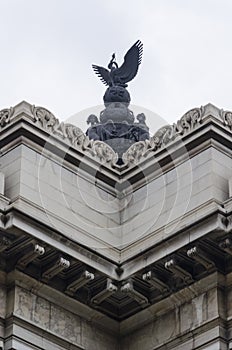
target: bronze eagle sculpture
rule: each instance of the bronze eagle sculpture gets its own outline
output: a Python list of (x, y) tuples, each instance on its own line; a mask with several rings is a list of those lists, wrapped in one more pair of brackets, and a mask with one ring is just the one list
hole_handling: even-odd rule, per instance
[(132, 80), (136, 76), (139, 66), (141, 62), (143, 50), (143, 43), (139, 40), (129, 49), (124, 57), (124, 61), (120, 68), (115, 59), (115, 52), (112, 56), (112, 58), (108, 65), (108, 69), (96, 65), (92, 65), (94, 71), (100, 78), (103, 83), (108, 86), (118, 86), (127, 87), (126, 83)]

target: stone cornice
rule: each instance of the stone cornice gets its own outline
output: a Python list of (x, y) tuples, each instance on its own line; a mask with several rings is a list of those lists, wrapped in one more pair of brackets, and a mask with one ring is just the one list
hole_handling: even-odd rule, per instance
[[(161, 128), (148, 140), (133, 144), (123, 156), (124, 165), (118, 166), (116, 153), (104, 142), (90, 140), (78, 127), (60, 121), (46, 109), (23, 102), (13, 108), (0, 110), (0, 119), (2, 162), (2, 172), (5, 176), (5, 196), (0, 197), (0, 229), (3, 234), (0, 246), (5, 271), (21, 270), (27, 276), (39, 276), (45, 294), (52, 288), (88, 306), (86, 310), (91, 313), (91, 309), (97, 310), (97, 315), (102, 312), (116, 320), (121, 321), (171, 295), (173, 291), (177, 292), (216, 271), (231, 272), (232, 246), (230, 235), (232, 222), (231, 217), (232, 208), (228, 188), (230, 176), (232, 112), (220, 110), (210, 104), (203, 107), (190, 110), (176, 123)], [(96, 187), (107, 200), (101, 207), (98, 194), (90, 193)], [(66, 187), (59, 186), (57, 173), (62, 169)], [(64, 196), (57, 196), (57, 192), (71, 197), (66, 206), (62, 203)], [(74, 192), (77, 178), (86, 180), (79, 183), (81, 191)], [(43, 165), (48, 159), (52, 165), (51, 170)], [(84, 192), (88, 200), (82, 203), (81, 196)], [(104, 212), (111, 205), (113, 212)], [(103, 317), (103, 324), (107, 323), (108, 317)], [(179, 169), (179, 177), (173, 173)], [(72, 209), (77, 219), (73, 220)], [(81, 221), (82, 217), (90, 220)]]
[[(7, 279), (7, 284), (11, 286), (11, 288), (13, 284), (22, 288), (28, 288), (35, 293), (41, 297), (44, 297), (52, 303), (56, 304), (58, 299), (60, 301), (60, 305), (64, 305), (65, 309), (77, 315), (82, 317), (88, 321), (96, 324), (112, 332), (118, 332), (119, 327), (118, 322), (97, 311), (82, 303), (75, 301), (68, 296), (56, 290), (52, 289), (47, 285), (42, 283), (37, 280), (25, 275), (20, 271), (15, 270), (8, 274)], [(73, 303), (73, 302), (75, 303), (75, 308)]]
[(118, 157), (109, 145), (103, 142), (90, 140), (77, 126), (59, 121), (52, 113), (45, 108), (31, 105), (24, 101), (13, 107), (0, 110), (0, 124), (2, 151), (15, 146), (16, 143), (25, 143), (41, 152), (61, 159), (63, 164), (83, 170), (84, 176), (88, 176), (89, 181), (93, 181), (114, 195), (120, 196), (127, 191), (128, 183), (133, 191), (143, 185), (146, 172), (146, 183), (159, 175), (159, 169), (163, 173), (172, 166), (172, 159), (175, 159), (175, 166), (178, 161), (178, 154), (182, 153), (181, 157), (183, 161), (183, 150), (188, 158), (192, 149), (203, 148), (207, 140), (218, 139), (222, 145), (229, 146), (232, 130), (232, 112), (220, 110), (211, 104), (198, 108), (194, 108), (187, 112), (174, 124), (161, 127), (149, 140), (137, 142), (131, 146), (123, 156), (124, 164), (120, 166), (116, 164)]
[[(157, 317), (168, 312), (176, 307), (184, 304), (190, 301), (195, 297), (206, 292), (210, 288), (217, 288), (225, 284), (225, 277), (217, 272), (215, 272), (200, 281), (195, 282), (189, 289), (189, 287), (185, 288), (178, 292), (172, 294), (171, 298), (167, 298), (157, 303), (142, 311), (138, 314), (132, 316), (125, 320), (121, 322), (120, 327), (122, 335), (132, 332), (133, 329), (137, 329), (149, 323), (154, 318), (154, 314)], [(230, 274), (227, 275), (230, 276)]]
[(17, 106), (4, 109), (0, 111), (0, 127), (3, 129), (17, 121), (24, 118), (28, 121), (47, 132), (49, 134), (61, 140), (69, 146), (79, 150), (81, 152), (91, 158), (95, 159), (100, 163), (109, 165), (110, 167), (114, 167), (117, 160), (117, 154), (112, 149), (112, 148), (103, 142), (90, 140), (83, 132), (80, 128), (72, 124), (61, 122), (59, 120), (52, 112), (43, 107), (38, 107), (31, 105), (24, 101), (17, 105)]
[(208, 121), (211, 120), (231, 131), (232, 129), (232, 112), (221, 110), (211, 104), (198, 108), (194, 108), (185, 113), (179, 120), (171, 125), (166, 125), (157, 130), (153, 136), (148, 140), (138, 142), (132, 145), (123, 155), (124, 165), (117, 165), (118, 156), (109, 145), (103, 142), (90, 140), (79, 127), (72, 124), (62, 122), (51, 112), (45, 108), (32, 105), (24, 101), (13, 107), (7, 108), (0, 110), (0, 129), (3, 131), (16, 122), (16, 121), (25, 119), (50, 135), (60, 140), (65, 143), (70, 147), (76, 149), (84, 155), (93, 159), (100, 163), (121, 173), (123, 170), (130, 169), (141, 163), (152, 155), (154, 156), (158, 151), (163, 149), (177, 141), (184, 138), (184, 136), (190, 134)]

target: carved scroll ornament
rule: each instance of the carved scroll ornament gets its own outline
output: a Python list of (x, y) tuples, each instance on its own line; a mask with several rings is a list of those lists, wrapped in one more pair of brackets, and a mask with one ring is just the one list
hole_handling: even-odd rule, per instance
[(114, 166), (118, 159), (117, 155), (110, 146), (103, 142), (90, 140), (83, 132), (80, 128), (74, 125), (68, 123), (60, 122), (51, 112), (44, 108), (32, 106), (32, 112), (35, 118), (35, 122), (37, 122), (42, 128), (46, 130), (53, 135), (55, 135), (70, 143), (73, 147), (78, 149), (87, 153), (93, 157), (95, 157), (103, 164), (105, 163)]
[[(102, 164), (106, 164), (112, 167), (118, 167), (118, 155), (107, 143), (97, 140), (90, 140), (79, 127), (68, 123), (61, 122), (49, 111), (42, 107), (31, 106), (31, 112), (33, 117), (33, 121), (41, 128), (45, 130), (51, 135), (59, 138), (63, 140), (72, 147), (79, 150), (100, 162)], [(162, 127), (149, 139), (134, 143), (122, 156), (123, 166), (131, 167), (138, 163), (149, 155), (165, 147), (178, 138), (190, 132), (201, 124), (204, 113), (204, 107), (192, 109), (183, 115), (182, 118), (172, 125), (167, 125)], [(14, 118), (15, 109), (11, 107), (0, 111), (0, 128), (6, 127)], [(220, 113), (220, 117), (223, 124), (232, 131), (232, 112), (221, 110)]]
[(14, 108), (12, 107), (8, 108), (7, 108), (0, 111), (0, 126), (3, 127), (8, 123), (9, 123), (11, 118), (14, 113)]
[(230, 111), (224, 111), (222, 108), (220, 111), (220, 115), (223, 121), (224, 125), (231, 129), (232, 131), (232, 112)]
[(151, 152), (154, 152), (162, 148), (167, 145), (178, 137), (183, 135), (197, 127), (201, 123), (204, 112), (204, 107), (192, 109), (183, 115), (182, 118), (175, 123), (171, 125), (167, 125), (162, 127), (148, 140), (138, 142), (134, 144), (124, 153), (122, 158), (125, 165), (136, 164), (143, 158), (147, 157)]

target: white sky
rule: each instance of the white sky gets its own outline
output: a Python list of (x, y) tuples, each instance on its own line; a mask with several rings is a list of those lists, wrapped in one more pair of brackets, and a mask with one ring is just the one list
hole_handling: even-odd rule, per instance
[[(117, 61), (121, 65), (125, 53), (138, 38), (144, 43), (144, 53), (142, 62), (137, 77), (128, 85), (133, 104), (146, 108), (158, 114), (170, 123), (178, 119), (188, 110), (211, 102), (221, 108), (232, 110), (232, 0), (226, 0), (83, 0), (0, 0), (0, 45), (1, 49), (0, 64), (0, 108), (13, 106), (22, 100), (45, 107), (62, 120), (77, 114), (80, 120), (75, 122), (84, 130), (88, 127), (85, 123), (89, 112), (82, 110), (102, 103), (105, 87), (91, 69), (91, 63), (107, 66), (113, 52), (116, 52)], [(156, 120), (149, 117), (148, 123), (153, 131), (156, 127)]]

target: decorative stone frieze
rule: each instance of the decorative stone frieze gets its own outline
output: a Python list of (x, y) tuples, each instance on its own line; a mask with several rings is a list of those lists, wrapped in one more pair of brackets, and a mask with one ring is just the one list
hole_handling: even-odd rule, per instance
[[(77, 149), (85, 155), (94, 158), (103, 164), (106, 164), (111, 167), (120, 169), (120, 167), (132, 167), (148, 157), (149, 154), (154, 154), (159, 150), (167, 146), (172, 142), (178, 139), (179, 140), (185, 135), (191, 132), (199, 126), (204, 123), (204, 117), (208, 112), (206, 107), (194, 108), (185, 113), (177, 122), (170, 125), (166, 125), (157, 130), (153, 136), (143, 141), (139, 141), (132, 144), (126, 152), (121, 156), (122, 162), (118, 165), (119, 155), (112, 149), (110, 145), (102, 141), (89, 139), (79, 127), (68, 123), (60, 122), (58, 118), (52, 113), (44, 107), (30, 106), (31, 114), (28, 119), (46, 131), (51, 135), (59, 138), (69, 145)], [(2, 128), (14, 121), (15, 117), (15, 108), (11, 108), (0, 110), (0, 128)], [(231, 130), (232, 126), (232, 112), (221, 110), (218, 113), (218, 119), (221, 119), (223, 124)]]
[(42, 107), (38, 107), (32, 106), (31, 110), (35, 118), (35, 122), (39, 123), (40, 126), (51, 134), (57, 136), (70, 144), (74, 147), (93, 157), (95, 157), (102, 163), (109, 163), (112, 167), (117, 163), (118, 157), (117, 155), (110, 146), (103, 142), (90, 140), (83, 132), (80, 128), (71, 124), (67, 123), (60, 122), (51, 112), (46, 109)]
[(175, 123), (171, 125), (167, 125), (162, 127), (148, 140), (138, 142), (132, 145), (123, 155), (123, 161), (125, 165), (136, 164), (143, 158), (147, 157), (151, 152), (155, 152), (160, 149), (166, 146), (177, 138), (180, 137), (186, 133), (191, 131), (195, 128), (202, 122), (202, 118), (204, 113), (204, 106), (192, 109), (184, 114), (180, 120)]

